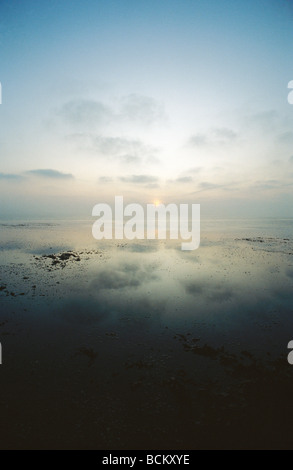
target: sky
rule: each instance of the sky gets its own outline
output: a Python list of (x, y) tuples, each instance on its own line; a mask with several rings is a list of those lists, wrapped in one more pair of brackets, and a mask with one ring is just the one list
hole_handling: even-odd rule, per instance
[(95, 204), (114, 201), (115, 195), (123, 195), (126, 202), (147, 203), (158, 200), (164, 203), (201, 203), (203, 217), (293, 217), (293, 106), (288, 103), (288, 85), (293, 78), (293, 0), (123, 0), (52, 0), (48, 2), (1, 0), (0, 5), (0, 81), (2, 85), (2, 103), (0, 107), (0, 218), (88, 218)]

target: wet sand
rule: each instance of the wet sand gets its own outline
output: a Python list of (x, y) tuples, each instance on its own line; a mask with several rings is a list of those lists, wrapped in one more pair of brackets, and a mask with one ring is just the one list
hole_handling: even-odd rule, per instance
[(293, 416), (290, 393), (293, 386), (293, 369), (287, 362), (287, 344), (293, 337), (293, 228), (292, 221), (262, 222), (244, 221), (237, 225), (205, 224), (200, 249), (192, 253), (182, 252), (176, 242), (93, 242), (88, 224), (2, 224), (0, 255), (0, 340), (3, 352), (3, 364), (0, 368), (1, 397), (0, 445), (1, 449), (229, 449), (291, 449), (293, 445), (290, 429)]

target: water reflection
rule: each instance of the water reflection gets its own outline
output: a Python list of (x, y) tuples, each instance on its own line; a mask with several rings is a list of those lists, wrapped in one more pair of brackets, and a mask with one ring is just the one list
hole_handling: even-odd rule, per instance
[[(262, 402), (270, 399), (269, 391), (274, 387), (275, 399), (281, 403), (270, 414), (271, 422), (289, 429), (290, 413), (279, 423), (280, 408), (290, 403), (281, 400), (285, 388), (293, 385), (286, 359), (286, 348), (293, 330), (292, 309), (292, 264), (293, 242), (292, 223), (250, 223), (217, 231), (213, 225), (207, 223), (201, 248), (194, 252), (182, 252), (176, 242), (104, 242), (99, 244), (91, 239), (89, 224), (23, 227), (1, 227), (0, 335), (7, 367), (1, 369), (1, 385), (6, 401), (1, 411), (6, 430), (0, 428), (2, 442), (7, 448), (21, 441), (26, 448), (33, 442), (41, 447), (47, 445), (38, 430), (44, 420), (52, 420), (48, 431), (54, 446), (109, 448), (161, 447), (168, 448), (198, 446), (206, 449), (217, 441), (210, 436), (222, 434), (220, 447), (256, 442), (279, 444), (277, 433), (269, 437), (255, 424), (255, 409), (259, 410), (259, 419), (266, 417)], [(27, 419), (25, 409), (30, 413), (30, 427), (21, 435)], [(240, 421), (244, 423), (242, 432), (238, 430)], [(106, 421), (110, 431), (104, 432)], [(59, 426), (59, 435), (53, 432)], [(72, 420), (80, 426), (72, 426)]]

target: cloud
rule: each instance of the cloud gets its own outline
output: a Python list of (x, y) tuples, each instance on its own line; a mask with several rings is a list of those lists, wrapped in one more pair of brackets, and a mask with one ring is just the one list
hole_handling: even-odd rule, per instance
[(247, 126), (255, 128), (256, 126), (260, 128), (264, 131), (267, 132), (275, 130), (277, 126), (277, 121), (279, 120), (279, 116), (277, 112), (274, 110), (270, 110), (258, 113), (248, 116), (245, 118)]
[(125, 248), (126, 250), (135, 253), (152, 253), (158, 251), (158, 249), (159, 249), (157, 245), (153, 243), (148, 245), (138, 244), (132, 243)]
[(223, 191), (235, 191), (239, 189), (239, 184), (235, 181), (225, 181), (227, 182), (221, 184), (209, 182), (210, 181), (204, 181), (198, 184), (198, 189), (195, 191), (191, 193), (193, 194), (197, 194), (201, 192), (207, 191), (211, 191), (215, 190), (220, 189)]
[(33, 170), (27, 171), (22, 174), (10, 174), (0, 173), (0, 181), (17, 182), (26, 180), (28, 176), (34, 176), (39, 178), (43, 178), (59, 180), (67, 180), (74, 179), (73, 175), (71, 174), (62, 173), (58, 171), (50, 169), (35, 169), (37, 170)]
[(206, 133), (198, 133), (191, 136), (188, 142), (188, 146), (195, 147), (206, 147), (212, 145), (212, 146), (221, 145), (226, 145), (236, 140), (238, 135), (234, 130), (227, 128), (215, 128)]
[(189, 184), (194, 182), (194, 180), (192, 176), (181, 176), (175, 179), (172, 179), (168, 180), (168, 183), (174, 184)]
[(195, 167), (191, 168), (185, 173), (190, 174), (197, 174), (202, 171), (203, 168), (201, 167)]
[(131, 176), (121, 177), (120, 179), (122, 182), (134, 184), (154, 184), (158, 183), (158, 178), (154, 176), (148, 175), (129, 175)]
[(152, 97), (135, 94), (130, 94), (120, 100), (119, 104), (115, 107), (111, 107), (100, 101), (85, 99), (72, 100), (66, 103), (57, 111), (56, 115), (66, 123), (72, 126), (84, 126), (90, 129), (110, 124), (116, 124), (120, 125), (127, 121), (144, 126), (148, 126), (166, 120), (163, 104), (159, 103)]
[(231, 129), (227, 128), (218, 128), (214, 129), (213, 133), (215, 137), (221, 140), (227, 141), (231, 141), (236, 139), (237, 137), (237, 133)]
[(72, 179), (74, 178), (72, 174), (68, 174), (60, 172), (55, 170), (49, 169), (38, 169), (36, 170), (32, 170), (27, 172), (27, 174), (43, 178), (54, 179), (60, 179), (67, 180)]
[[(135, 133), (137, 129), (136, 123), (140, 125), (139, 131), (145, 127), (163, 120), (164, 116), (163, 106), (151, 97), (132, 94), (116, 101), (116, 105), (111, 105), (111, 107), (100, 101), (89, 100), (85, 99), (73, 100), (66, 103), (59, 109), (55, 113), (55, 118), (59, 119), (58, 126), (58, 131), (60, 131), (60, 119), (72, 131), (66, 135), (66, 139), (77, 146), (78, 151), (120, 159), (122, 163), (130, 164), (158, 162), (156, 158), (159, 149), (144, 143), (141, 138), (137, 138)], [(131, 129), (132, 134), (128, 137), (124, 135), (127, 129)], [(118, 129), (119, 134), (115, 135)]]
[(206, 135), (202, 134), (194, 134), (189, 140), (188, 145), (192, 146), (193, 147), (203, 147), (207, 145), (208, 145), (209, 142)]
[(93, 138), (93, 144), (94, 148), (103, 154), (109, 156), (120, 156), (125, 157), (126, 154), (129, 157), (136, 157), (147, 154), (152, 153), (155, 149), (152, 148), (145, 145), (139, 140), (134, 140), (117, 137), (103, 137), (97, 136)]
[(130, 94), (122, 100), (121, 116), (137, 123), (140, 123), (146, 125), (150, 125), (165, 120), (165, 114), (163, 106), (154, 99), (150, 97), (136, 94)]
[(186, 293), (196, 297), (202, 297), (213, 302), (219, 303), (226, 302), (232, 300), (233, 296), (233, 290), (231, 286), (227, 287), (209, 283), (204, 284), (202, 283), (193, 282), (185, 285), (185, 289)]
[(145, 187), (149, 189), (155, 189), (159, 188), (159, 184), (157, 183), (149, 183), (151, 184), (147, 184)]
[(192, 283), (185, 286), (186, 293), (187, 293), (194, 296), (199, 295), (201, 295), (203, 293), (203, 289), (202, 285), (194, 284), (196, 283)]
[(132, 287), (136, 288), (148, 282), (159, 279), (155, 273), (152, 266), (141, 267), (135, 264), (127, 264), (125, 263), (115, 269), (106, 269), (99, 272), (92, 283), (92, 287), (99, 290), (117, 290)]
[(134, 164), (138, 164), (142, 161), (141, 160), (138, 156), (131, 155), (127, 155), (127, 154), (120, 157), (122, 162), (129, 165)]
[(284, 187), (284, 181), (282, 184), (280, 181), (276, 180), (266, 180), (264, 181), (256, 181), (251, 187), (251, 189), (260, 191), (264, 190), (268, 190), (273, 189)]
[(10, 174), (0, 173), (0, 180), (5, 181), (18, 181), (22, 179), (24, 178), (21, 175), (17, 174)]
[(99, 125), (108, 123), (113, 117), (113, 113), (111, 109), (100, 102), (89, 100), (74, 100), (64, 104), (61, 109), (57, 111), (57, 116), (61, 117), (66, 123), (74, 126), (78, 125), (79, 126), (81, 125), (90, 128), (94, 128)]
[(280, 134), (279, 133), (278, 140), (282, 143), (293, 144), (293, 132), (289, 131), (288, 132), (284, 132)]
[(193, 182), (193, 177), (187, 176), (185, 177), (180, 177), (175, 180), (177, 183), (188, 184)]
[(122, 163), (138, 163), (145, 159), (148, 161), (152, 160), (153, 162), (157, 161), (155, 156), (158, 151), (158, 149), (145, 144), (141, 140), (135, 139), (130, 139), (122, 137), (102, 136), (89, 133), (79, 133), (68, 136), (69, 139), (74, 141), (78, 145), (80, 149), (85, 150), (90, 153), (113, 158), (120, 159)]
[(203, 182), (199, 184), (199, 187), (201, 191), (217, 189), (221, 187), (219, 184), (212, 183), (208, 182)]
[(112, 177), (102, 176), (99, 179), (99, 183), (104, 184), (110, 183), (114, 180), (113, 179)]

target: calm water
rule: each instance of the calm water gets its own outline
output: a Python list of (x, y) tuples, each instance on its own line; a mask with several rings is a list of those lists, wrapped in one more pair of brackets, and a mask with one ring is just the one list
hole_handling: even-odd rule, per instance
[[(114, 449), (188, 448), (291, 447), (291, 439), (285, 431), (290, 428), (291, 408), (288, 390), (292, 386), (293, 370), (287, 363), (287, 344), (293, 337), (293, 220), (240, 220), (236, 221), (203, 221), (201, 248), (193, 252), (182, 252), (178, 242), (150, 241), (97, 242), (91, 238), (91, 222), (1, 223), (0, 266), (0, 339), (3, 351), (3, 364), (0, 369), (1, 393), (0, 445), (4, 448), (91, 448)], [(273, 431), (277, 426), (284, 429), (285, 439)], [(273, 397), (274, 411), (267, 411)]]

